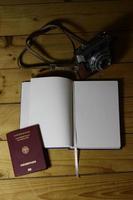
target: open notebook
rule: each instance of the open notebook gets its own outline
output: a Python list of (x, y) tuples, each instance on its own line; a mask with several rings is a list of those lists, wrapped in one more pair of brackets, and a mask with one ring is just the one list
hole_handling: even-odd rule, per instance
[(120, 148), (120, 133), (119, 116), (118, 85), (118, 81), (73, 81), (69, 79), (65, 78), (57, 77), (43, 77), (39, 78), (33, 78), (28, 82), (22, 82), (21, 108), (20, 123), (21, 128), (31, 125), (35, 124), (39, 124), (41, 129), (44, 145), (44, 146), (48, 148), (71, 147), (75, 146), (80, 149), (115, 149)]

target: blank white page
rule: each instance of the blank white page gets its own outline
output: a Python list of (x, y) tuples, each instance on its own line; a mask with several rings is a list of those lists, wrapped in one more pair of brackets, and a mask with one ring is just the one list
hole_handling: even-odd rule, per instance
[(29, 125), (38, 123), (40, 126), (42, 134), (44, 145), (44, 146), (49, 148), (52, 147), (68, 147), (72, 145), (72, 84), (73, 84), (71, 80), (66, 78), (56, 77), (43, 77), (39, 78), (32, 78), (31, 80), (30, 91), (30, 96), (29, 117)]
[(75, 82), (74, 85), (74, 100), (75, 104), (74, 107), (75, 127), (77, 134), (77, 147), (79, 148), (92, 149), (107, 149), (120, 148), (120, 134), (119, 117), (119, 113), (118, 82), (116, 81), (84, 81), (80, 82)]
[(23, 128), (29, 125), (29, 110), (30, 98), (29, 100), (30, 96), (30, 82), (24, 82), (22, 83), (21, 94), (21, 102), (20, 117), (20, 128)]

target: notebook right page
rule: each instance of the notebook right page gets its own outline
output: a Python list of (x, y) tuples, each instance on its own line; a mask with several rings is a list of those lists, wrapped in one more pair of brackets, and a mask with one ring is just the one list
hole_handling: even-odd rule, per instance
[(118, 81), (74, 81), (74, 108), (75, 134), (77, 134), (77, 147), (80, 149), (115, 149), (120, 148), (120, 131), (119, 112), (119, 108), (118, 85)]

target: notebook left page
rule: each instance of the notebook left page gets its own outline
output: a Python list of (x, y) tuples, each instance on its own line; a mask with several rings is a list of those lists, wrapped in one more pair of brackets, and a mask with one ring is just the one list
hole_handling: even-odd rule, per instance
[(50, 148), (66, 147), (70, 147), (72, 144), (72, 84), (73, 84), (71, 80), (66, 78), (56, 77), (42, 77), (40, 78), (33, 78), (31, 79), (30, 88), (30, 94), (29, 115), (29, 125), (32, 125), (38, 123), (40, 126), (44, 143), (45, 147)]
[(21, 101), (20, 116), (20, 128), (23, 128), (29, 125), (29, 112), (30, 96), (30, 82), (24, 82), (22, 83), (21, 94)]

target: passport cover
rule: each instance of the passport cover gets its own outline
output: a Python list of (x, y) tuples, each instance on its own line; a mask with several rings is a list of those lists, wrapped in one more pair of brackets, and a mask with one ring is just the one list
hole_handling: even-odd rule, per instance
[(47, 169), (46, 162), (44, 155), (43, 143), (42, 141), (41, 134), (40, 130), (39, 125), (34, 125), (28, 127), (13, 131), (7, 134), (7, 138), (10, 154), (14, 171), (15, 176), (25, 175), (26, 174), (44, 169)]

